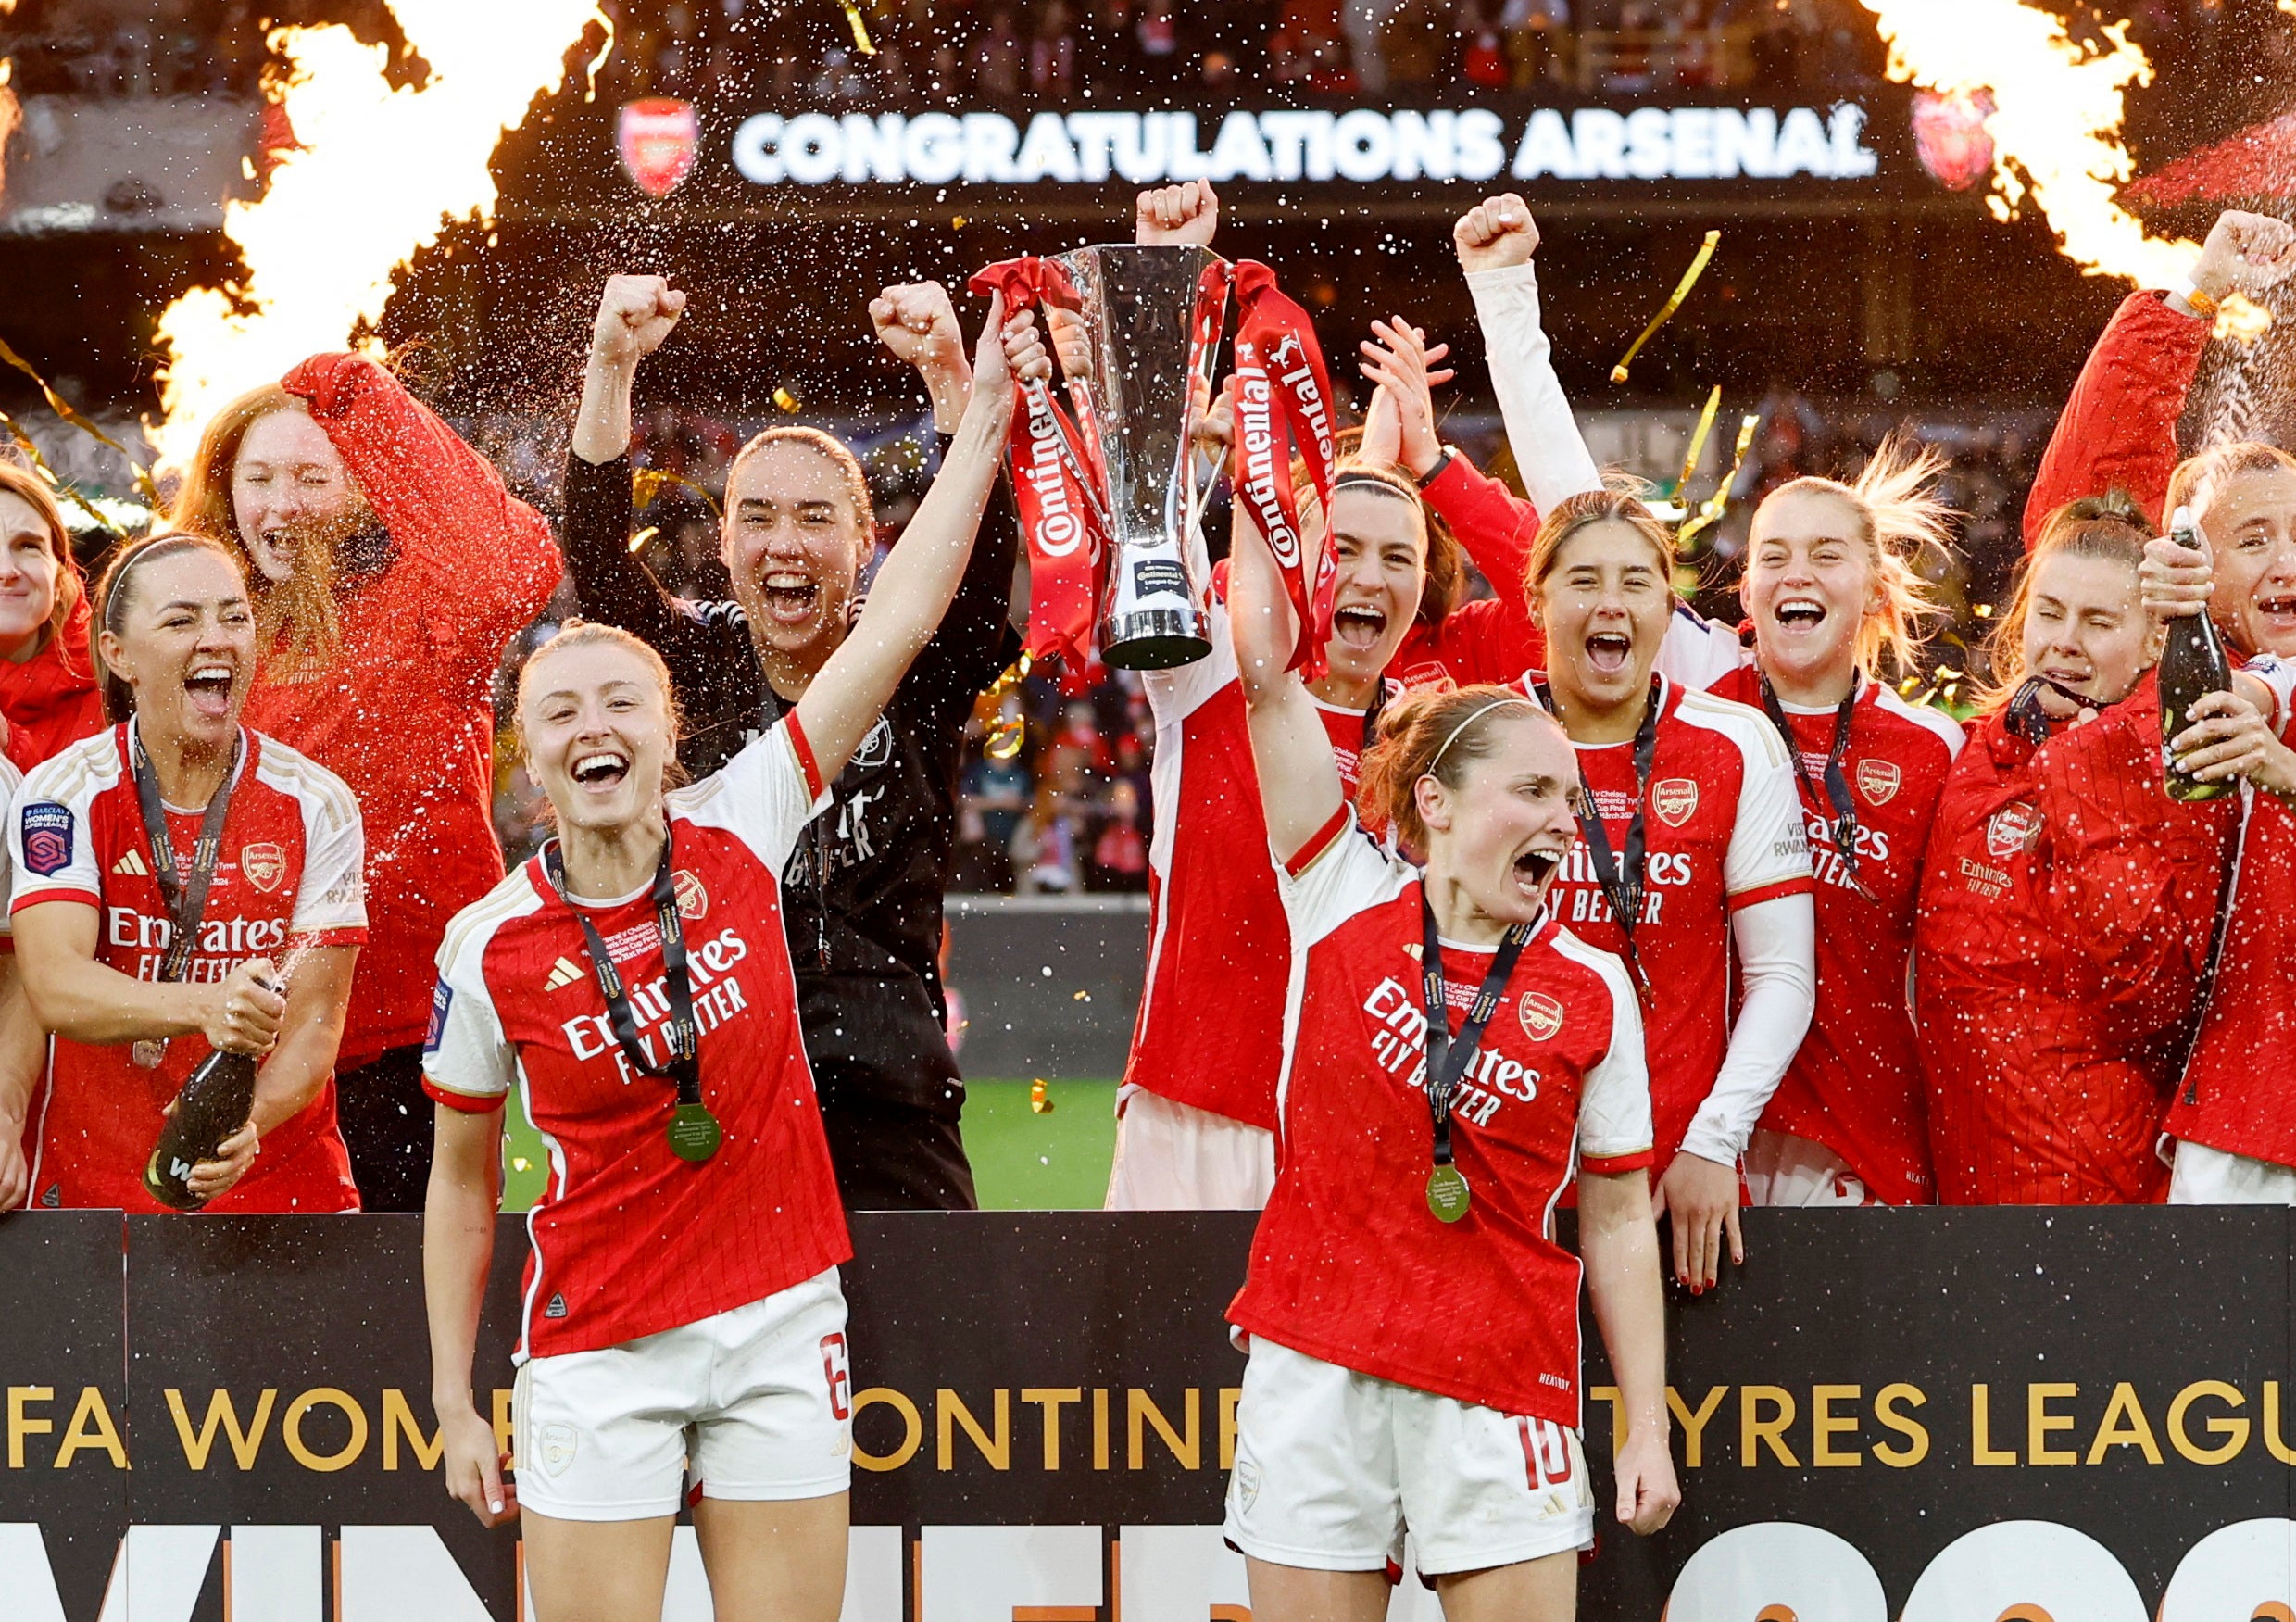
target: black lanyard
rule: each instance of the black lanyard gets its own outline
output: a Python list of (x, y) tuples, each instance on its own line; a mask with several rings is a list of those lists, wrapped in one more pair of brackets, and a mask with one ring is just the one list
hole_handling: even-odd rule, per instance
[(2041, 705), (2042, 693), (2052, 692), (2079, 710), (2085, 708), (2101, 716), (2117, 701), (2102, 701), (2081, 695), (2048, 678), (2031, 674), (2017, 687), (2005, 709), (2004, 723), (2011, 733), (2037, 748), (2048, 742), (2059, 725), (2064, 724)]
[(1424, 1047), (1425, 1089), (1432, 1120), (1434, 1171), (1427, 1185), (1430, 1207), (1441, 1220), (1455, 1221), (1467, 1210), (1468, 1191), (1464, 1177), (1454, 1169), (1450, 1108), (1457, 1088), (1474, 1062), (1484, 1033), (1536, 924), (1512, 925), (1505, 931), (1490, 968), (1471, 1003), (1455, 1042), (1450, 1033), (1438, 932), (1423, 881), (1421, 893), (1423, 927), (1422, 975), (1427, 1027)]
[[(1635, 938), (1646, 886), (1647, 863), (1645, 807), (1663, 696), (1662, 681), (1654, 674), (1644, 714), (1633, 741), (1633, 763), (1636, 784), (1633, 810), (1625, 845), (1623, 867), (1612, 849), (1604, 822), (1581, 765), (1577, 819), (1599, 884), (1622, 930), (1625, 959), (1644, 990), (1650, 990), (1650, 982), (1639, 962)], [(1534, 686), (1542, 707), (1561, 720), (1549, 683), (1539, 680)]]
[(599, 989), (607, 1003), (613, 1034), (629, 1065), (642, 1075), (675, 1083), (675, 1100), (670, 1135), (672, 1150), (690, 1161), (707, 1160), (719, 1145), (719, 1127), (702, 1101), (698, 1059), (698, 1032), (694, 1013), (690, 976), (672, 870), (672, 843), (667, 825), (650, 895), (663, 957), (665, 990), (670, 1011), (668, 1063), (656, 1064), (640, 1042), (636, 1021), (621, 974), (588, 911), (573, 904), (567, 892), (562, 848), (554, 841), (543, 852), (546, 873), (582, 926)]
[(1844, 768), (1858, 697), (1857, 682), (1853, 676), (1851, 689), (1838, 707), (1833, 737), (1823, 777), (1824, 800), (1810, 778), (1802, 750), (1768, 676), (1757, 670), (1758, 685), (1763, 709), (1785, 742), (1801, 792), (1814, 811), (1829, 803), (1834, 814), (1829, 835), (1843, 863), (1849, 886), (1867, 900), (1876, 899), (1859, 877), (1856, 847), (1859, 822)]
[(179, 874), (157, 776), (143, 748), (134, 723), (130, 723), (130, 754), (141, 814), (149, 845), (153, 875), (169, 912), (170, 934), (159, 974), (161, 981), (181, 981), (201, 928), (207, 900), (220, 856), (220, 847), (241, 760), (241, 743), (235, 736), (230, 765), (205, 810), (188, 881)]

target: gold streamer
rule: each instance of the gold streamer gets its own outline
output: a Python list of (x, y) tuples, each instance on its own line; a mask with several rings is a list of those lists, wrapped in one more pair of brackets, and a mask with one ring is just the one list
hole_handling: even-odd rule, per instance
[(777, 385), (771, 397), (777, 408), (786, 413), (794, 414), (801, 409), (800, 396), (784, 385)]
[(1691, 264), (1664, 305), (1631, 346), (1611, 374), (1612, 383), (1624, 383), (1627, 379), (1629, 367), (1644, 345), (1675, 312), (1697, 283), (1713, 256), (1719, 242), (1720, 230), (1709, 230)]
[(680, 485), (700, 496), (714, 515), (722, 521), (722, 509), (709, 490), (696, 483), (673, 472), (651, 468), (634, 469), (633, 477), (634, 500), (636, 507), (643, 509), (659, 497), (669, 484)]
[(1049, 1095), (1048, 1083), (1041, 1077), (1032, 1081), (1030, 1092), (1030, 1108), (1034, 1113), (1048, 1114), (1053, 1112), (1055, 1105)]
[(1723, 392), (1720, 384), (1713, 387), (1695, 426), (1675, 490), (1677, 502), (1687, 490), (1694, 476), (1707, 439), (1716, 418)]
[(860, 9), (854, 0), (843, 0), (843, 8), (853, 36), (857, 49), (863, 57), (873, 57), (877, 52), (868, 33)]
[(56, 392), (39, 371), (4, 342), (0, 340), (0, 359), (31, 379), (44, 395), (49, 406), (63, 421), (118, 452), (128, 462), (138, 489), (155, 513), (164, 510), (165, 504), (148, 470), (135, 460), (126, 447), (114, 439)]
[(1719, 521), (1726, 509), (1730, 491), (1741, 469), (1761, 420), (1759, 414), (1749, 413), (1742, 417), (1734, 449), (1732, 465), (1714, 493), (1676, 533), (1677, 550), (1687, 550), (1692, 538)]
[(1027, 676), (1031, 663), (1028, 654), (1023, 653), (977, 700), (992, 718), (983, 750), (988, 757), (1000, 760), (1011, 759), (1019, 753), (1024, 740), (1025, 718), (1020, 715), (1008, 719), (998, 716), (1003, 698)]
[(123, 540), (127, 533), (94, 507), (74, 487), (59, 479), (44, 457), (36, 444), (21, 427), (5, 412), (0, 412), (0, 427), (29, 459), (34, 471), (56, 496), (80, 509), (99, 527)]

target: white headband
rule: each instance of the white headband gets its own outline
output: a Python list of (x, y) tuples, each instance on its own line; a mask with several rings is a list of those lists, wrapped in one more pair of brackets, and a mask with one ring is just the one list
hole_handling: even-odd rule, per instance
[(1471, 713), (1454, 727), (1430, 761), (1422, 775), (1433, 775), (1449, 748), (1464, 730), (1497, 709), (1512, 705), (1524, 705), (1537, 708), (1530, 699), (1519, 698), (1507, 698), (1487, 702)]

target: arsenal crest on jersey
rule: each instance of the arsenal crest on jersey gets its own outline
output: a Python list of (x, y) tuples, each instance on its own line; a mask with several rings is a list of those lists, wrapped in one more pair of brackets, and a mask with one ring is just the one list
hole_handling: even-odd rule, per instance
[(1679, 828), (1694, 812), (1698, 805), (1699, 788), (1695, 780), (1687, 778), (1670, 778), (1654, 782), (1650, 787), (1650, 806), (1657, 816), (1670, 827)]
[(277, 889), (286, 874), (286, 861), (283, 850), (278, 844), (267, 842), (242, 846), (239, 860), (240, 871), (249, 884), (261, 892), (270, 893)]
[(627, 172), (642, 191), (654, 199), (666, 196), (685, 179), (694, 163), (698, 133), (698, 116), (691, 104), (672, 97), (649, 97), (630, 101), (620, 109), (617, 130), (617, 151)]
[(1888, 802), (1900, 789), (1901, 782), (1901, 770), (1895, 762), (1867, 758), (1857, 762), (1856, 779), (1859, 789), (1872, 804), (1878, 807)]
[(1558, 1000), (1545, 993), (1534, 991), (1524, 994), (1518, 1003), (1518, 1016), (1524, 1033), (1534, 1040), (1547, 1040), (1558, 1033), (1563, 1023), (1565, 1012), (1563, 1006)]
[(678, 869), (673, 873), (673, 887), (680, 919), (689, 922), (697, 921), (705, 917), (709, 910), (709, 899), (702, 881), (689, 870)]
[(2027, 802), (2016, 801), (1996, 811), (1988, 823), (1987, 840), (1989, 852), (1998, 860), (2006, 860), (2037, 844), (2041, 825), (2036, 808)]

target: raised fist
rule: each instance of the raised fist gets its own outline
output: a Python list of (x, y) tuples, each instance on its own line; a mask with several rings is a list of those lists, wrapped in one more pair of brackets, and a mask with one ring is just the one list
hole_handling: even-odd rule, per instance
[(593, 333), (592, 358), (614, 364), (632, 364), (659, 347), (676, 323), (685, 305), (686, 294), (671, 288), (662, 276), (617, 274), (609, 278), (602, 294)]
[(1190, 182), (1141, 192), (1136, 196), (1135, 243), (1209, 245), (1217, 228), (1219, 202), (1209, 182)]
[(1454, 225), (1454, 244), (1462, 268), (1468, 272), (1508, 268), (1529, 262), (1538, 245), (1540, 235), (1525, 201), (1517, 194), (1490, 198), (1465, 212)]
[(2214, 223), (2191, 274), (2196, 288), (2216, 300), (2235, 293), (2257, 297), (2281, 281), (2296, 267), (2296, 227), (2276, 217), (2228, 209)]
[(891, 354), (905, 363), (921, 368), (934, 362), (963, 361), (966, 345), (948, 294), (939, 282), (887, 286), (869, 304), (868, 312), (878, 339)]

